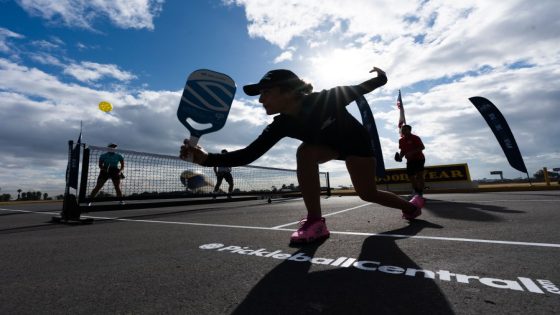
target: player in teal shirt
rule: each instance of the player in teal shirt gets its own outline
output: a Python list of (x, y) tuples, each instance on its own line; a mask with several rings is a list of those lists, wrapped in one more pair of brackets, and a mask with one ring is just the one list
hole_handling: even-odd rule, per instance
[[(124, 206), (124, 202), (122, 199), (122, 192), (120, 187), (121, 179), (125, 177), (121, 174), (124, 169), (124, 159), (122, 155), (118, 153), (114, 152), (114, 150), (117, 146), (117, 144), (111, 143), (107, 146), (111, 150), (105, 153), (100, 156), (99, 160), (99, 164), (100, 172), (97, 181), (96, 187), (92, 191), (90, 197), (93, 200), (99, 191), (104, 185), (106, 181), (110, 178), (114, 185), (117, 196), (120, 200), (120, 204)], [(89, 206), (93, 205), (90, 201)]]

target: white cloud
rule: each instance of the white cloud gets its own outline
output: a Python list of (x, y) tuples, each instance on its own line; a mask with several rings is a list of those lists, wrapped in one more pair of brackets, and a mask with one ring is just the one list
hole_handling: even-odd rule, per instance
[[(495, 2), (481, 1), (378, 1), (358, 0), (342, 7), (340, 1), (332, 0), (300, 1), (290, 0), (269, 2), (265, 0), (228, 0), (226, 4), (243, 6), (247, 17), (249, 34), (254, 37), (260, 37), (281, 48), (290, 45), (303, 55), (303, 59), (319, 65), (309, 70), (313, 72), (320, 69), (328, 71), (324, 64), (333, 65), (343, 71), (332, 71), (334, 77), (361, 79), (371, 66), (376, 65), (388, 71), (390, 75), (390, 84), (397, 83), (401, 87), (423, 81), (449, 77), (488, 65), (498, 66), (523, 60), (532, 63), (549, 63), (551, 56), (557, 56), (560, 48), (556, 43), (558, 35), (554, 31), (560, 27), (555, 1), (541, 1), (537, 4), (520, 1)], [(324, 80), (328, 77), (311, 73), (308, 77)], [(363, 68), (358, 71), (356, 66), (361, 64)], [(300, 43), (295, 39), (304, 39)]]
[[(243, 5), (247, 14), (249, 35), (266, 40), (284, 52), (271, 59), (291, 67), (318, 89), (347, 84), (355, 84), (370, 77), (369, 71), (374, 64), (388, 71), (389, 83), (368, 96), (380, 134), (387, 168), (404, 167), (391, 159), (398, 146), (396, 126), (398, 114), (395, 107), (396, 91), (401, 88), (408, 121), (425, 142), (428, 165), (468, 162), (473, 178), (489, 177), (489, 170), (502, 169), (507, 177), (525, 176), (511, 169), (489, 128), (467, 98), (476, 95), (487, 97), (501, 109), (514, 133), (531, 174), (543, 166), (558, 167), (560, 128), (556, 121), (560, 114), (557, 103), (560, 98), (560, 49), (557, 31), (560, 27), (556, 1), (465, 1), (352, 1), (350, 5), (341, 6), (339, 1), (276, 1), (228, 0), (227, 4)], [(93, 89), (85, 85), (64, 82), (63, 78), (20, 63), (0, 58), (1, 137), (0, 144), (7, 153), (0, 156), (0, 183), (22, 183), (45, 190), (44, 186), (62, 187), (66, 155), (66, 140), (76, 138), (80, 119), (84, 121), (84, 140), (91, 144), (104, 144), (117, 138), (122, 148), (166, 154), (176, 154), (181, 140), (189, 134), (174, 117), (181, 91), (141, 91)], [(224, 129), (201, 138), (201, 145), (211, 152), (245, 147), (260, 134), (270, 120), (256, 100), (236, 99)], [(106, 1), (19, 1), (30, 13), (70, 25), (91, 28), (102, 15), (113, 21), (118, 14), (131, 17), (136, 11), (123, 13)], [(87, 84), (107, 78), (128, 81), (137, 77), (114, 64), (70, 61), (43, 53), (30, 54), (33, 60), (45, 65), (68, 66), (64, 72)], [(284, 139), (255, 164), (294, 168), (298, 140)], [(333, 186), (350, 183), (343, 163), (335, 160), (321, 167), (330, 171)], [(159, 12), (161, 2), (144, 2), (137, 6), (153, 16), (146, 19), (130, 19), (136, 27), (153, 28), (154, 12)], [(8, 41), (24, 37), (0, 27), (0, 50), (11, 49)], [(100, 100), (110, 101), (116, 107), (110, 115), (96, 109)], [(34, 182), (35, 177), (47, 178), (40, 186)], [(355, 105), (349, 105), (349, 110), (355, 113)]]
[(64, 67), (65, 65), (64, 63), (57, 58), (52, 55), (44, 53), (32, 53), (28, 55), (30, 56), (30, 58), (36, 62), (46, 65), (52, 65), (60, 67)]
[(14, 38), (24, 38), (24, 36), (20, 34), (14, 32), (8, 29), (1, 27), (0, 28), (0, 37), (7, 38), (11, 37)]
[[(230, 0), (223, 3), (245, 7), (249, 35), (261, 38), (280, 48), (291, 47), (301, 56), (292, 55), (292, 59), (305, 62), (297, 71), (318, 89), (327, 88), (337, 85), (356, 84), (370, 77), (368, 71), (375, 64), (388, 72), (389, 83), (367, 97), (376, 97), (374, 111), (382, 140), (397, 137), (396, 124), (398, 114), (394, 105), (398, 88), (403, 90), (407, 118), (427, 144), (428, 164), (455, 162), (469, 162), (474, 179), (487, 176), (488, 170), (500, 166), (512, 176), (520, 176), (508, 164), (490, 130), (467, 98), (476, 95), (485, 96), (496, 103), (510, 123), (531, 173), (543, 166), (545, 156), (557, 156), (560, 143), (556, 139), (560, 131), (553, 117), (559, 117), (560, 111), (553, 105), (560, 96), (557, 91), (560, 49), (558, 45), (560, 22), (556, 1), (549, 0), (536, 3), (521, 1), (490, 2), (486, 1), (353, 1), (351, 5), (341, 6), (339, 1), (330, 0), (306, 1), (275, 1), (271, 4), (263, 0)], [(403, 167), (391, 161), (391, 152), (396, 150), (396, 143), (389, 144), (386, 140), (383, 144), (389, 167)], [(525, 64), (526, 69), (516, 69), (518, 64)], [(535, 129), (535, 125), (548, 127)]]
[(82, 51), (91, 50), (96, 50), (100, 48), (100, 46), (98, 45), (87, 45), (81, 42), (79, 42), (74, 45), (78, 48), (78, 50)]
[[(497, 69), (482, 75), (469, 76), (447, 84), (441, 84), (427, 91), (402, 95), (408, 124), (413, 125), (413, 132), (421, 136), (425, 143), (428, 164), (445, 164), (451, 161), (458, 163), (468, 162), (471, 168), (471, 174), (475, 178), (488, 177), (489, 170), (501, 168), (510, 178), (522, 176), (510, 167), (497, 141), (484, 120), (467, 98), (474, 96), (483, 96), (492, 101), (504, 115), (513, 132), (531, 175), (539, 169), (555, 160), (546, 161), (538, 156), (548, 155), (553, 156), (560, 154), (557, 149), (560, 143), (554, 135), (560, 134), (560, 127), (553, 121), (560, 114), (555, 101), (560, 95), (556, 88), (560, 82), (560, 67), (541, 66), (521, 69)], [(374, 113), (381, 133), (396, 136), (396, 123), (398, 119), (398, 112), (394, 104), (388, 112)], [(396, 150), (397, 145), (392, 143), (387, 151)]]
[(148, 29), (154, 29), (153, 19), (158, 16), (162, 9), (163, 4), (163, 0), (134, 0), (122, 1), (100, 0), (95, 1), (83, 0), (65, 0), (61, 1), (51, 0), (17, 0), (18, 4), (31, 15), (38, 16), (51, 22), (56, 23), (62, 23), (68, 26), (91, 29), (96, 25), (106, 18), (119, 28)]
[(37, 40), (39, 41), (35, 41), (31, 42), (31, 44), (42, 49), (47, 50), (51, 50), (55, 49), (59, 47), (59, 45), (45, 40)]
[[(180, 95), (179, 91), (143, 91), (137, 92), (96, 90), (80, 85), (64, 83), (59, 78), (35, 68), (28, 67), (0, 58), (0, 76), (2, 80), (0, 87), (1, 110), (0, 115), (0, 145), (4, 154), (0, 156), (0, 179), (3, 189), (8, 190), (5, 183), (23, 186), (11, 188), (37, 189), (52, 194), (61, 192), (66, 158), (67, 140), (77, 138), (80, 122), (84, 121), (84, 141), (93, 144), (102, 145), (110, 141), (119, 141), (122, 147), (159, 153), (175, 153), (185, 130), (176, 120), (175, 113)], [(114, 107), (112, 114), (105, 114), (97, 109), (97, 105), (102, 99), (112, 103)], [(36, 182), (36, 178), (41, 178), (41, 182)]]
[(274, 59), (274, 63), (280, 63), (286, 61), (291, 61), (293, 58), (293, 52), (291, 51), (283, 51), (279, 56)]
[[(124, 90), (112, 91), (92, 89), (83, 85), (64, 83), (60, 78), (36, 68), (25, 66), (0, 57), (0, 97), (2, 104), (0, 131), (0, 145), (6, 154), (0, 155), (0, 183), (4, 191), (14, 191), (18, 188), (48, 192), (51, 196), (62, 192), (68, 140), (77, 138), (81, 120), (84, 128), (83, 140), (90, 145), (103, 145), (111, 141), (118, 141), (121, 148), (139, 151), (176, 155), (182, 140), (190, 133), (177, 121), (176, 111), (182, 91), (162, 91), (144, 90), (135, 92)], [(226, 147), (231, 150), (243, 147), (256, 138), (271, 119), (258, 103), (245, 100), (235, 100), (226, 127), (201, 139), (200, 144), (213, 153)], [(97, 104), (103, 100), (113, 103), (113, 110), (109, 115), (98, 110)], [(283, 155), (278, 153), (268, 159), (275, 159)], [(39, 183), (35, 178), (42, 178)]]
[(0, 27), (0, 52), (8, 53), (13, 49), (11, 49), (9, 44), (8, 43), (8, 39), (12, 38), (19, 39), (24, 38), (24, 36), (20, 34), (16, 33), (5, 28)]
[(419, 5), (412, 1), (378, 1), (358, 0), (352, 1), (351, 5), (343, 5), (339, 0), (314, 0), (302, 1), (292, 0), (278, 1), (256, 0), (229, 0), (223, 2), (232, 5), (244, 6), (249, 23), (248, 28), (249, 34), (254, 37), (260, 37), (284, 49), (295, 37), (319, 39), (336, 33), (347, 37), (376, 35), (380, 34), (384, 37), (393, 38), (404, 33), (405, 25), (395, 25), (395, 21), (401, 20), (405, 12), (415, 12)]
[(84, 82), (92, 82), (100, 80), (104, 78), (112, 78), (116, 79), (120, 81), (129, 81), (136, 78), (136, 76), (129, 72), (118, 69), (120, 68), (116, 65), (108, 64), (102, 64), (91, 62), (82, 62), (79, 64), (72, 64), (68, 66), (64, 69), (64, 73), (72, 76), (78, 80)]
[(243, 99), (239, 100), (234, 100), (230, 112), (228, 116), (228, 122), (240, 122), (248, 124), (254, 127), (257, 126), (262, 126), (267, 124), (271, 122), (271, 118), (267, 116), (261, 104), (260, 104), (255, 100), (251, 101)]

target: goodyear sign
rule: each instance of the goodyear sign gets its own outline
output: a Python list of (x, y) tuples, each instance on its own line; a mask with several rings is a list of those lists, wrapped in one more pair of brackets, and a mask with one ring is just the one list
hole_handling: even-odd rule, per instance
[[(444, 165), (434, 166), (429, 166), (425, 167), (424, 176), (426, 182), (439, 182), (462, 181), (471, 181), (467, 163), (463, 164)], [(398, 169), (387, 169), (384, 177), (376, 177), (377, 184), (398, 184), (411, 183), (406, 172), (406, 168), (400, 168)]]

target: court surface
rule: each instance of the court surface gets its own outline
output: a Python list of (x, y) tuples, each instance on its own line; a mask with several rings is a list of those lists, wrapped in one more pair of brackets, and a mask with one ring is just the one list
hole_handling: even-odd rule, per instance
[(302, 199), (276, 200), (269, 204), (262, 200), (173, 207), (91, 212), (82, 216), (96, 219), (92, 225), (49, 224), (50, 217), (60, 211), (60, 204), (18, 204), (0, 205), (0, 245), (3, 253), (0, 262), (0, 314), (523, 314), (560, 314), (560, 191), (466, 194), (426, 194), (428, 201), (422, 216), (413, 222), (402, 220), (399, 211), (364, 202), (357, 197), (332, 197), (322, 199), (323, 211), (332, 234), (329, 239), (319, 244), (291, 248), (288, 243), (290, 235), (305, 212)]

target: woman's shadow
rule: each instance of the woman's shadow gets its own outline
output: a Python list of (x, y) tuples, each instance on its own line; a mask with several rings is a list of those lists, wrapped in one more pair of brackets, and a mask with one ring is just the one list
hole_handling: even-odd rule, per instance
[[(352, 267), (333, 267), (329, 270), (313, 272), (309, 272), (311, 265), (310, 261), (300, 262), (285, 260), (266, 275), (251, 291), (232, 314), (453, 314), (452, 308), (433, 279), (425, 279), (422, 272), (417, 273), (415, 277), (376, 271), (367, 271)], [(359, 256), (355, 261), (366, 261), (381, 262), (374, 267), (388, 265), (421, 270), (419, 266), (399, 248), (397, 241), (417, 234), (425, 228), (442, 228), (441, 226), (421, 220), (415, 220), (408, 226), (383, 233), (379, 236), (372, 236), (365, 239)], [(312, 258), (322, 243), (301, 247), (294, 255), (299, 253)], [(368, 268), (375, 266), (369, 263)]]

